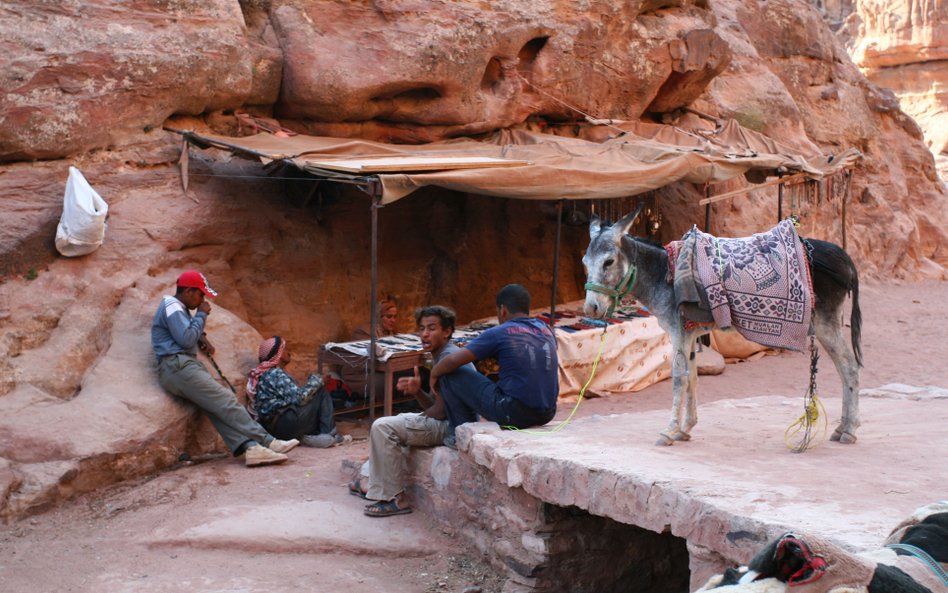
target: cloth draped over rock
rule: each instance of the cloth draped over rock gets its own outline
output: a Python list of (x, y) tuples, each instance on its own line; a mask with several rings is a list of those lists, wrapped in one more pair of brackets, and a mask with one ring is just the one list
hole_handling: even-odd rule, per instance
[(692, 228), (675, 248), (677, 255), (674, 265), (674, 285), (677, 303), (685, 320), (702, 323), (712, 320), (722, 329), (734, 328), (747, 339), (767, 346), (802, 351), (807, 347), (813, 303), (812, 283), (803, 245), (791, 220), (784, 220), (771, 230), (744, 238), (718, 238)]

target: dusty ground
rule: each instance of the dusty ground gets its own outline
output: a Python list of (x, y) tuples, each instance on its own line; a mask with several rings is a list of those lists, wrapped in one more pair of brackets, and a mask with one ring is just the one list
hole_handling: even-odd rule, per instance
[[(0, 527), (0, 589), (4, 592), (222, 592), (339, 591), (460, 592), (471, 586), (497, 592), (502, 584), (477, 556), (420, 513), (382, 520), (362, 516), (362, 501), (345, 493), (346, 468), (366, 455), (366, 444), (358, 439), (351, 445), (328, 450), (297, 450), (285, 466), (248, 470), (232, 459), (221, 457), (167, 471), (151, 479), (86, 496), (58, 509)], [(943, 303), (948, 302), (948, 283), (892, 286), (864, 286), (861, 297), (864, 319), (863, 347), (866, 365), (862, 377), (863, 389), (894, 383), (948, 387), (948, 349), (943, 334)], [(701, 401), (772, 394), (804, 393), (807, 381), (807, 359), (801, 354), (783, 353), (751, 362), (729, 365), (724, 375), (700, 378)], [(663, 409), (669, 406), (670, 384), (666, 381), (635, 394), (585, 400), (578, 415)], [(818, 383), (831, 415), (837, 408), (838, 381), (828, 359), (823, 359)], [(357, 437), (365, 435), (364, 425), (345, 425)], [(945, 419), (932, 419), (932, 429), (940, 431)], [(752, 442), (754, 426), (745, 426), (747, 441)], [(655, 434), (630, 436), (653, 441)], [(569, 406), (562, 405), (560, 418), (569, 413)]]

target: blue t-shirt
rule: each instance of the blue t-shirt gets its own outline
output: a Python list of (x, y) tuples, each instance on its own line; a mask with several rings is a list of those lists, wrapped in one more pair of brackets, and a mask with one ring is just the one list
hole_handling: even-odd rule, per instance
[(500, 370), (499, 386), (502, 391), (530, 408), (544, 410), (554, 407), (558, 396), (558, 363), (555, 337), (547, 324), (535, 318), (520, 317), (510, 320), (486, 331), (465, 346), (479, 359), (494, 357), (498, 359)]

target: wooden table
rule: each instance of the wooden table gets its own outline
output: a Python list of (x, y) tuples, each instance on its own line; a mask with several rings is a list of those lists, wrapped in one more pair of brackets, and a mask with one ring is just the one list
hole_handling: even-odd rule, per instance
[[(423, 364), (423, 351), (415, 352), (400, 352), (394, 353), (386, 360), (376, 360), (376, 370), (385, 373), (385, 386), (383, 400), (385, 417), (393, 414), (393, 401), (394, 397), (393, 382), (395, 373), (412, 369)], [(359, 356), (349, 352), (340, 353), (321, 346), (318, 356), (318, 363), (321, 369), (323, 364), (332, 365), (352, 365), (354, 358), (365, 364), (368, 364), (368, 358)], [(345, 408), (334, 413), (348, 413), (371, 408), (371, 404), (359, 407)], [(424, 409), (430, 404), (420, 395), (416, 398)]]

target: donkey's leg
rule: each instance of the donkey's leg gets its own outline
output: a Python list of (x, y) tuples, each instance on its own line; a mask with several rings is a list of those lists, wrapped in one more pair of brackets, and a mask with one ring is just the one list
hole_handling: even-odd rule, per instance
[(686, 338), (683, 332), (677, 331), (670, 334), (672, 341), (672, 377), (673, 393), (672, 416), (670, 421), (665, 430), (661, 432), (659, 438), (655, 444), (668, 446), (672, 444), (681, 432), (681, 422), (683, 415), (683, 410), (688, 384), (689, 371), (688, 364), (688, 347)]
[(856, 429), (860, 426), (858, 401), (859, 383), (859, 368), (854, 354), (843, 332), (838, 309), (834, 314), (816, 311), (814, 317), (814, 325), (817, 338), (832, 359), (841, 379), (843, 404), (841, 420), (830, 439), (846, 444), (850, 444), (856, 442)]
[(690, 432), (697, 423), (698, 418), (697, 413), (697, 401), (698, 367), (696, 359), (697, 347), (697, 341), (701, 333), (699, 332), (689, 332), (685, 338), (686, 342), (689, 346), (688, 363), (688, 380), (686, 390), (686, 398), (683, 425), (679, 433), (675, 436), (676, 440), (687, 441), (691, 439)]

